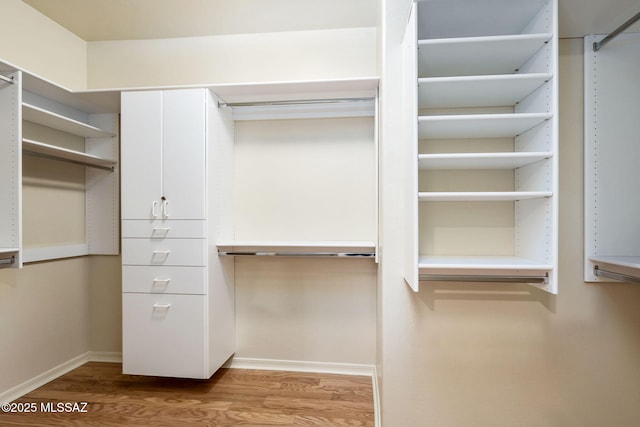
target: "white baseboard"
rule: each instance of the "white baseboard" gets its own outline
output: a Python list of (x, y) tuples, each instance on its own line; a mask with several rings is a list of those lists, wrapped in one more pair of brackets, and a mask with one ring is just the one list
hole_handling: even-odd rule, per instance
[(0, 403), (10, 402), (32, 391), (57, 378), (65, 374), (89, 361), (88, 357), (89, 353), (85, 353), (55, 367), (0, 394)]
[(327, 362), (317, 362), (255, 358), (247, 358), (233, 357), (222, 366), (226, 368), (243, 369), (258, 369), (282, 371), (309, 372), (336, 374), (352, 375), (373, 376), (375, 371), (375, 365), (335, 363)]
[(88, 354), (88, 361), (93, 362), (121, 363), (122, 363), (122, 352), (103, 352), (89, 351)]

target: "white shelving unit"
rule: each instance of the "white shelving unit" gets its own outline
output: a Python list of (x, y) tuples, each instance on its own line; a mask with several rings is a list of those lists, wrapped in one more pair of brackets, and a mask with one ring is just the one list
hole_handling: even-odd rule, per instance
[(640, 33), (620, 34), (596, 52), (592, 49), (594, 42), (600, 41), (605, 36), (595, 35), (585, 37), (585, 224), (584, 277), (586, 282), (608, 282), (619, 281), (640, 283), (640, 198), (636, 187), (640, 177), (637, 161), (640, 156), (638, 108), (638, 94), (640, 90), (640, 81), (637, 70), (640, 65)]
[[(119, 92), (91, 93), (74, 93), (23, 71), (17, 70), (12, 72), (5, 72), (0, 80), (0, 106), (3, 132), (0, 138), (1, 178), (8, 184), (0, 194), (0, 266), (21, 267), (23, 262), (39, 261), (91, 254), (119, 254), (119, 175), (118, 170)], [(87, 166), (85, 173), (85, 243), (69, 244), (32, 247), (24, 247), (22, 238), (23, 216), (23, 155), (35, 156)], [(67, 137), (71, 140), (84, 140), (84, 150), (71, 149), (58, 143)], [(40, 135), (39, 140), (26, 136), (33, 131)], [(9, 65), (1, 64), (3, 69), (12, 69)]]
[[(233, 256), (337, 257), (352, 258), (375, 258), (377, 251), (377, 198), (377, 169), (377, 139), (376, 135), (378, 78), (215, 86), (211, 88), (223, 101), (220, 106), (232, 110), (236, 131), (236, 151), (227, 162), (234, 163), (233, 156), (243, 158), (241, 163), (259, 161), (238, 147), (239, 135), (269, 135), (254, 148), (269, 146), (269, 156), (276, 156), (277, 166), (264, 159), (262, 173), (274, 181), (266, 193), (251, 186), (243, 185), (243, 180), (237, 177), (228, 197), (235, 210), (226, 221), (225, 236), (217, 245), (219, 254)], [(346, 156), (354, 162), (367, 162), (353, 153), (364, 151), (360, 141), (349, 140), (354, 132), (361, 132), (365, 126), (368, 134), (365, 151), (371, 162), (367, 167), (374, 172), (370, 182), (371, 206), (357, 209), (357, 214), (345, 208), (339, 217), (334, 217), (337, 211), (326, 212), (337, 225), (326, 233), (327, 239), (316, 239), (326, 221), (321, 212), (308, 210), (298, 202), (301, 197), (310, 200), (320, 208), (328, 206), (339, 207), (349, 198), (358, 198), (358, 194), (348, 195), (343, 188), (337, 188), (331, 183), (334, 175), (343, 173), (335, 161), (330, 164), (311, 157), (295, 158), (314, 151), (322, 139), (326, 129), (344, 129), (349, 136), (339, 144), (329, 141), (337, 157)], [(364, 233), (351, 231), (346, 224), (372, 224), (364, 240), (356, 240)], [(311, 173), (299, 163), (311, 162), (316, 165)], [(331, 137), (343, 138), (338, 130), (331, 130)], [(351, 162), (349, 172), (363, 169)], [(253, 208), (264, 209), (263, 215), (255, 215)], [(279, 169), (291, 171), (279, 177)], [(283, 219), (285, 215), (291, 222), (290, 228)], [(307, 184), (315, 189), (318, 198), (311, 196), (315, 192)], [(244, 215), (245, 210), (251, 211), (249, 216)], [(306, 129), (301, 136), (300, 126)], [(319, 129), (322, 136), (315, 135)], [(246, 200), (265, 201), (260, 203)], [(276, 123), (272, 129), (270, 123)]]
[(406, 128), (410, 147), (407, 166), (407, 250), (405, 276), (407, 283), (417, 292), (420, 281), (462, 281), (475, 282), (498, 281), (530, 283), (557, 294), (557, 5), (554, 0), (518, 1), (455, 0), (451, 2), (418, 1), (414, 4), (404, 41)]

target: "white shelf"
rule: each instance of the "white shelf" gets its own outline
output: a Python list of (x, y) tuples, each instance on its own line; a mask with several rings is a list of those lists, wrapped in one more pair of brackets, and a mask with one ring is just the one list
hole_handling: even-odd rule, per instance
[(304, 255), (317, 256), (330, 256), (334, 254), (363, 254), (372, 256), (375, 255), (375, 243), (372, 241), (234, 241), (230, 242), (221, 242), (217, 244), (218, 252), (230, 255), (269, 255), (300, 256)]
[(34, 154), (49, 158), (81, 164), (92, 167), (107, 169), (111, 169), (118, 162), (111, 159), (107, 159), (77, 151), (63, 148), (48, 144), (27, 139), (23, 139), (23, 151), (28, 154)]
[(108, 137), (115, 136), (110, 132), (108, 132), (91, 125), (54, 113), (27, 103), (23, 103), (22, 108), (24, 120), (72, 134), (84, 137)]
[(588, 259), (593, 262), (598, 262), (617, 266), (638, 269), (640, 270), (640, 256), (592, 256)]
[(515, 169), (521, 167), (552, 157), (552, 152), (503, 152), (499, 153), (456, 153), (434, 154), (420, 154), (418, 161), (420, 170), (457, 170), (466, 169), (470, 170), (487, 169)]
[(512, 138), (519, 135), (551, 118), (552, 113), (517, 113), (513, 114), (488, 114), (420, 116), (418, 119), (419, 139), (470, 138), (503, 138), (508, 137)]
[(552, 33), (478, 37), (470, 37), (418, 40), (418, 63), (419, 77), (509, 74), (516, 73), (518, 69), (552, 38)]
[(478, 76), (467, 76), (422, 78), (418, 80), (418, 96), (419, 108), (440, 108), (513, 106), (529, 95), (539, 87), (552, 78), (552, 73), (533, 73), (529, 74), (517, 74)]
[(514, 191), (510, 192), (418, 192), (418, 200), (421, 202), (445, 202), (476, 201), (513, 201), (551, 197), (553, 192), (543, 191)]
[(421, 255), (419, 258), (419, 267), (420, 273), (434, 272), (442, 270), (452, 269), (473, 270), (500, 270), (504, 269), (517, 270), (530, 270), (549, 271), (554, 267), (550, 264), (542, 263), (529, 259), (513, 256), (433, 256)]

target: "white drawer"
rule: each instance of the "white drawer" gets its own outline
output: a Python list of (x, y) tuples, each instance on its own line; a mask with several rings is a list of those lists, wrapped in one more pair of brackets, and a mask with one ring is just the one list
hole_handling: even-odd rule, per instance
[(206, 266), (206, 239), (162, 239), (164, 240), (150, 239), (123, 238), (122, 243), (122, 265), (153, 265), (176, 266)]
[(122, 266), (122, 280), (123, 292), (154, 293), (200, 294), (206, 294), (207, 286), (207, 269), (203, 267), (154, 266)]
[(208, 378), (207, 349), (206, 326), (207, 322), (206, 309), (206, 296), (195, 295), (145, 294), (129, 293), (123, 295), (123, 373), (130, 374), (194, 378)]
[(151, 238), (155, 239), (178, 238), (206, 238), (206, 222), (203, 220), (151, 220), (122, 220), (122, 238)]

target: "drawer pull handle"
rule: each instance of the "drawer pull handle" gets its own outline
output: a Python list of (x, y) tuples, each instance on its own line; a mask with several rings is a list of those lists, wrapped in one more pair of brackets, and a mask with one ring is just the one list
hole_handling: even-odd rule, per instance
[(153, 281), (154, 284), (159, 283), (169, 284), (171, 280), (172, 279), (164, 279), (154, 278)]
[(154, 304), (153, 307), (154, 311), (156, 309), (168, 310), (171, 306), (171, 304)]
[(153, 230), (155, 232), (166, 232), (170, 231), (170, 228), (168, 227), (154, 227)]
[(171, 251), (156, 251), (158, 250), (152, 252), (154, 253), (152, 254), (157, 255), (162, 255), (166, 256), (170, 254)]

